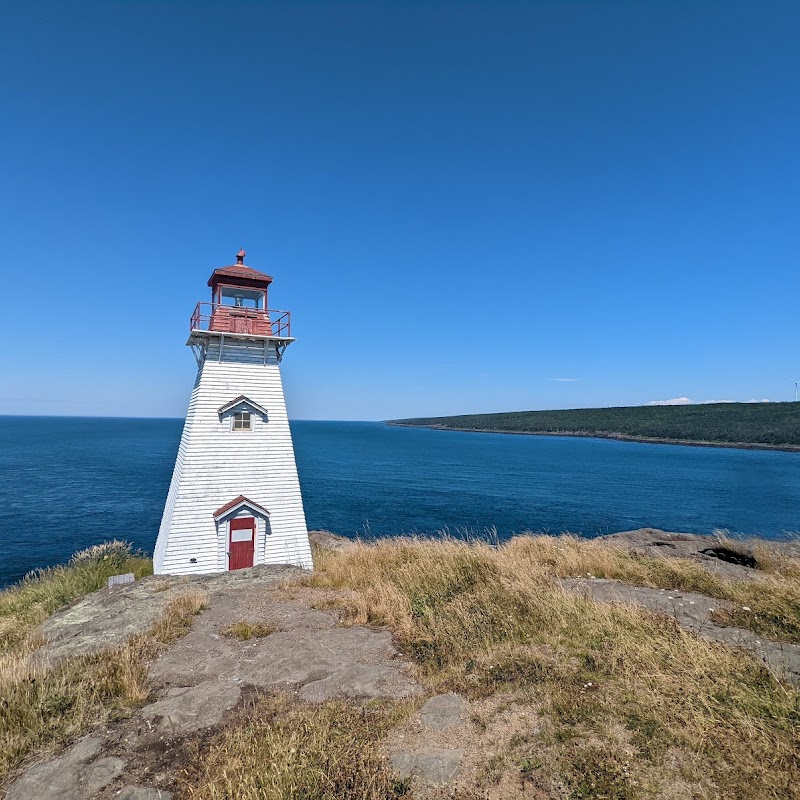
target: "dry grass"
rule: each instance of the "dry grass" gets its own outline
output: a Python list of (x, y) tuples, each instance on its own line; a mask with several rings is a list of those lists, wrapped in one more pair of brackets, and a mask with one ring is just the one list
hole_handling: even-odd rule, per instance
[(198, 752), (194, 768), (183, 776), (180, 796), (192, 800), (286, 800), (293, 797), (308, 800), (389, 800), (406, 794), (407, 785), (396, 780), (381, 756), (380, 742), (388, 729), (404, 711), (403, 704), (373, 704), (360, 708), (341, 700), (333, 700), (317, 705), (300, 703), (284, 694), (260, 698), (249, 718), (234, 723)]
[(109, 576), (131, 572), (138, 578), (152, 573), (152, 562), (147, 558), (132, 551), (129, 543), (115, 540), (80, 551), (73, 556), (69, 564), (32, 572), (16, 585), (0, 592), (0, 653), (13, 650), (22, 644), (32, 629), (61, 607), (76, 599), (104, 587)]
[[(338, 603), (348, 621), (392, 626), (402, 650), (414, 656), (422, 678), (433, 691), (453, 690), (478, 699), (501, 691), (512, 694), (515, 702), (532, 704), (542, 716), (542, 731), (533, 741), (522, 735), (509, 757), (524, 784), (558, 796), (619, 798), (668, 797), (675, 787), (684, 787), (677, 796), (705, 798), (773, 798), (798, 796), (800, 694), (775, 680), (764, 667), (748, 655), (695, 638), (672, 622), (631, 607), (604, 604), (561, 590), (553, 576), (594, 574), (646, 585), (699, 590), (717, 596), (728, 594), (770, 613), (783, 612), (776, 604), (795, 596), (796, 587), (777, 575), (738, 585), (707, 573), (696, 563), (634, 558), (605, 545), (568, 538), (520, 537), (497, 548), (451, 541), (387, 540), (334, 553), (319, 553), (316, 573), (303, 580), (306, 585), (329, 589), (346, 589)], [(756, 597), (774, 582), (780, 599)]]
[(255, 638), (262, 638), (270, 635), (278, 629), (274, 626), (251, 622), (242, 620), (234, 623), (222, 631), (223, 635), (231, 636), (243, 641), (246, 641)]
[(190, 591), (177, 597), (170, 603), (161, 619), (147, 632), (133, 637), (124, 644), (96, 655), (66, 659), (51, 667), (35, 657), (36, 641), (28, 637), (0, 656), (0, 784), (26, 756), (34, 752), (54, 750), (88, 730), (94, 724), (124, 715), (132, 708), (144, 703), (150, 694), (146, 679), (148, 664), (165, 644), (186, 633), (191, 625), (191, 618), (206, 606), (205, 595), (196, 591)]
[(767, 637), (793, 642), (800, 642), (800, 558), (793, 558), (763, 543), (744, 543), (718, 536), (719, 545), (731, 549), (741, 548), (743, 553), (754, 553), (762, 570), (749, 580), (735, 580), (709, 571), (700, 563), (686, 559), (666, 557), (656, 558), (637, 556), (598, 540), (590, 540), (569, 536), (523, 536), (516, 539), (512, 549), (525, 552), (527, 563), (535, 563), (537, 570), (556, 577), (593, 577), (614, 579), (638, 586), (697, 592), (718, 599), (730, 601), (737, 607), (734, 611), (719, 614), (719, 621), (747, 628)]

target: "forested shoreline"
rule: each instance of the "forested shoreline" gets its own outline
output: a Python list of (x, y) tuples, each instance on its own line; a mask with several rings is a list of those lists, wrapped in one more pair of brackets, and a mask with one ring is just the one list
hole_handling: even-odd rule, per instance
[(676, 406), (645, 406), (511, 412), (390, 420), (392, 424), (455, 430), (526, 434), (591, 436), (672, 443), (689, 443), (725, 446), (745, 446), (794, 449), (800, 447), (800, 403), (783, 402), (779, 403), (723, 403)]

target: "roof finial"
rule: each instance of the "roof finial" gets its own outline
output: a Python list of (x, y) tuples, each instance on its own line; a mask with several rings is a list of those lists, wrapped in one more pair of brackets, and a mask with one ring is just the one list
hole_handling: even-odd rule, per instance
[(236, 256), (237, 260), (237, 264), (243, 264), (244, 258), (246, 255), (246, 251), (242, 248), (237, 254)]

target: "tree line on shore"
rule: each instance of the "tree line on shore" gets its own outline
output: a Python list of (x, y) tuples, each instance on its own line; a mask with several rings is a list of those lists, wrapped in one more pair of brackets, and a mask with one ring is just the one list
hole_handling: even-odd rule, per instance
[(724, 403), (671, 406), (646, 406), (510, 412), (406, 419), (392, 421), (400, 424), (462, 430), (474, 430), (516, 433), (569, 434), (596, 436), (623, 436), (636, 438), (778, 446), (800, 446), (800, 403), (786, 402), (766, 403)]

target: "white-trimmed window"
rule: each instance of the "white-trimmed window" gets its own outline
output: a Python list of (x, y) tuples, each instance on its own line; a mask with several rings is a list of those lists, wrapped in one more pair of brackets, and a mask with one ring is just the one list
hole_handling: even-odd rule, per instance
[(243, 412), (238, 412), (232, 415), (232, 431), (250, 431), (252, 428), (252, 419), (250, 411), (241, 411)]

